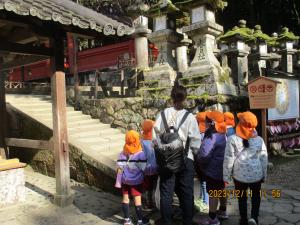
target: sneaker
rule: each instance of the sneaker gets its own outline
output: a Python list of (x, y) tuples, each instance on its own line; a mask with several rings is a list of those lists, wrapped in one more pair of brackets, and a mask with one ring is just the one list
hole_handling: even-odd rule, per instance
[(123, 220), (125, 221), (124, 222), (123, 225), (133, 225), (132, 221), (130, 220), (132, 219), (127, 218)]
[(209, 207), (208, 206), (208, 205), (204, 203), (202, 199), (198, 199), (194, 201), (194, 206), (197, 211), (202, 212), (208, 212)]
[(252, 218), (248, 220), (248, 225), (257, 225), (257, 221), (256, 223), (255, 219)]
[(228, 213), (227, 215), (227, 211), (219, 210), (217, 210), (216, 213), (217, 217), (220, 219), (224, 220), (229, 218)]
[(201, 212), (208, 213), (209, 211), (209, 206), (207, 204), (203, 203), (202, 202), (201, 211)]
[(206, 218), (201, 218), (199, 225), (220, 225), (220, 222), (218, 218), (217, 217), (214, 219), (209, 218), (211, 217), (204, 217)]
[(137, 221), (137, 225), (150, 225), (150, 222), (148, 218), (143, 218), (143, 220), (139, 220)]

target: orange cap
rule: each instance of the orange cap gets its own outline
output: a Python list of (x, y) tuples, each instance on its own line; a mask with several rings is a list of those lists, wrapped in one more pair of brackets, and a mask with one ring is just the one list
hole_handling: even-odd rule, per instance
[(255, 135), (255, 128), (256, 128), (258, 124), (257, 118), (252, 112), (246, 111), (248, 112), (238, 113), (237, 115), (239, 122), (236, 128), (236, 134), (240, 137), (247, 140), (251, 138)]
[(129, 155), (130, 154), (134, 154), (138, 152), (142, 151), (142, 146), (141, 146), (139, 133), (133, 130), (131, 130), (126, 133), (124, 149), (125, 154)]
[(228, 126), (236, 127), (235, 126), (234, 114), (230, 112), (225, 112), (224, 115), (225, 124)]
[(147, 119), (145, 120), (144, 121), (142, 125), (143, 137), (144, 140), (152, 140), (152, 130), (155, 122), (152, 120)]
[(204, 133), (206, 129), (206, 123), (205, 125), (206, 116), (207, 112), (198, 112), (196, 116), (197, 122), (198, 122), (199, 130), (202, 133)]
[(220, 133), (226, 133), (226, 125), (224, 121), (224, 114), (222, 112), (218, 111), (210, 111), (212, 112), (207, 112), (207, 115), (206, 116), (210, 119), (215, 122), (215, 127), (217, 132)]

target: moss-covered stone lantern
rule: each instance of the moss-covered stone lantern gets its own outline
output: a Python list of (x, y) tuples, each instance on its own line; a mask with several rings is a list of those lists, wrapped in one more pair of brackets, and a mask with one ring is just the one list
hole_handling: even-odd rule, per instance
[(233, 78), (235, 83), (244, 85), (244, 84), (248, 83), (248, 55), (250, 52), (250, 48), (248, 44), (255, 42), (256, 38), (253, 35), (253, 30), (246, 27), (246, 20), (240, 20), (239, 25), (234, 27), (223, 35), (219, 36), (218, 39), (223, 45), (227, 45), (228, 49), (224, 51), (230, 60), (230, 66), (232, 70)]
[(176, 32), (176, 19), (184, 15), (176, 6), (174, 6), (170, 0), (161, 0), (155, 5), (151, 7), (148, 13), (149, 17), (153, 18), (153, 32), (149, 36), (149, 40), (157, 46), (159, 50), (159, 54), (157, 60), (154, 65), (145, 75), (145, 81), (150, 80), (158, 80), (158, 85), (161, 87), (167, 87), (172, 86), (175, 80), (177, 75), (176, 71), (177, 69), (177, 65), (175, 55), (176, 48), (183, 35)]
[(285, 72), (292, 73), (293, 73), (293, 56), (297, 51), (294, 47), (295, 42), (298, 41), (299, 37), (295, 35), (294, 34), (292, 31), (291, 33), (287, 27), (283, 27), (285, 28), (282, 28), (281, 32), (276, 40), (279, 45), (281, 50), (282, 60), (281, 59), (282, 68)]
[(226, 3), (225, 1), (209, 0), (193, 0), (189, 1), (182, 1), (182, 3), (177, 3), (176, 6), (190, 13), (191, 20), (190, 25), (182, 27), (182, 31), (188, 35), (192, 39), (196, 49), (196, 52), (190, 64), (190, 67), (183, 73), (183, 77), (179, 79), (180, 84), (184, 85), (188, 90), (188, 94), (191, 99), (207, 102), (209, 100), (210, 104), (217, 103), (226, 104), (222, 100), (225, 95), (227, 100), (232, 96), (236, 96), (236, 89), (232, 82), (229, 71), (224, 69), (216, 57), (214, 53), (217, 53), (216, 48), (216, 37), (223, 32), (223, 27), (216, 23), (215, 12), (220, 9), (225, 7)]
[(251, 75), (251, 80), (259, 76), (266, 75), (264, 74), (266, 67), (266, 60), (269, 60), (271, 56), (268, 52), (268, 49), (267, 42), (271, 40), (272, 38), (266, 34), (262, 32), (261, 26), (260, 25), (256, 25), (254, 29), (254, 31), (253, 35), (255, 38), (251, 45), (251, 53), (248, 58), (249, 58), (249, 62)]

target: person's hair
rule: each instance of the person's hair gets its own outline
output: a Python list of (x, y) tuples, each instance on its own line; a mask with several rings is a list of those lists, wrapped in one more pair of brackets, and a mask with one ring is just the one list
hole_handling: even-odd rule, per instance
[(171, 98), (172, 98), (175, 109), (180, 110), (184, 108), (183, 103), (186, 99), (187, 95), (187, 91), (186, 88), (180, 85), (175, 85), (172, 89), (171, 94)]
[(207, 117), (206, 118), (206, 123), (211, 125), (206, 129), (204, 136), (204, 138), (208, 138), (212, 139), (212, 135), (217, 132), (214, 125), (213, 126), (213, 121)]
[(247, 139), (243, 139), (243, 145), (246, 149), (247, 148), (249, 147), (249, 141)]

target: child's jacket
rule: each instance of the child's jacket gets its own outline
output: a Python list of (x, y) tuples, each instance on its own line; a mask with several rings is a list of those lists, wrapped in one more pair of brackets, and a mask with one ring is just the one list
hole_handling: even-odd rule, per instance
[(125, 155), (123, 151), (119, 156), (119, 160), (118, 158), (117, 163), (118, 168), (122, 169), (122, 184), (133, 185), (138, 185), (142, 183), (143, 183), (144, 177), (144, 173), (146, 166), (147, 160), (145, 155), (143, 151), (130, 155)]

